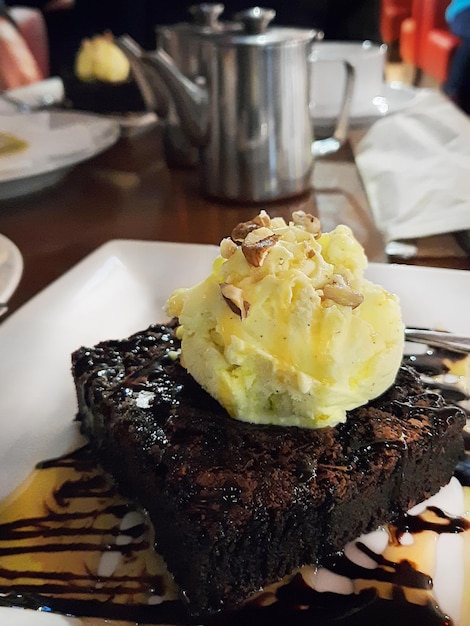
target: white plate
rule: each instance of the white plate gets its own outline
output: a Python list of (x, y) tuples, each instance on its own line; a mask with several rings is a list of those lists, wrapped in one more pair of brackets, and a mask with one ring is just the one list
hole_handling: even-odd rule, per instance
[[(91, 345), (103, 339), (124, 337), (154, 322), (165, 320), (163, 306), (170, 292), (177, 287), (190, 285), (203, 278), (210, 270), (217, 248), (212, 246), (118, 240), (104, 245), (26, 304), (0, 326), (0, 415), (3, 421), (0, 442), (0, 499), (9, 493), (30, 473), (36, 462), (65, 453), (80, 442), (74, 417), (76, 410), (76, 400), (70, 368), (70, 353), (81, 345)], [(468, 311), (470, 307), (470, 272), (408, 266), (371, 264), (368, 270), (369, 277), (400, 295), (406, 324), (433, 326), (469, 335)], [(0, 622), (15, 626), (26, 623), (36, 626), (48, 623), (44, 616), (7, 608), (8, 617)], [(442, 604), (447, 603), (446, 593), (441, 593)], [(59, 623), (75, 623), (64, 617)], [(51, 624), (59, 622), (59, 618), (51, 617)], [(452, 613), (452, 607), (441, 607)]]
[[(360, 102), (352, 108), (350, 118), (350, 124), (351, 128), (369, 125), (378, 119), (390, 114), (400, 111), (403, 107), (412, 102), (418, 93), (418, 89), (400, 82), (393, 82), (389, 84), (384, 84), (380, 92), (370, 101)], [(335, 124), (336, 118), (329, 109), (319, 107), (314, 110), (313, 115), (316, 127), (330, 127)]]
[(116, 121), (97, 116), (82, 113), (61, 111), (44, 111), (32, 113), (11, 115), (0, 115), (0, 132), (10, 133), (27, 142), (28, 146), (25, 150), (18, 153), (0, 157), (0, 199), (7, 199), (24, 195), (46, 188), (58, 182), (77, 164), (93, 157), (113, 145), (120, 136), (120, 127)]
[(6, 303), (14, 292), (21, 278), (23, 270), (23, 258), (17, 246), (8, 238), (0, 234), (0, 303)]

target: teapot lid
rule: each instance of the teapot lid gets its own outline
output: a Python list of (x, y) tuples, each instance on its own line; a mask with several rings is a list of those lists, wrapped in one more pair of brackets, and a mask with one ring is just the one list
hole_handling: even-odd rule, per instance
[(224, 5), (219, 3), (202, 3), (189, 6), (189, 11), (193, 18), (195, 25), (208, 28), (217, 28), (219, 25), (218, 17), (224, 12)]
[(318, 40), (323, 38), (323, 32), (314, 29), (310, 29), (282, 26), (269, 27), (276, 14), (275, 9), (264, 8), (256, 6), (237, 13), (234, 17), (234, 23), (239, 23), (239, 29), (220, 33), (214, 32), (214, 40), (219, 45), (247, 45), (263, 47), (273, 45), (279, 45), (291, 43), (309, 42), (313, 40)]
[(222, 14), (225, 8), (223, 4), (219, 3), (203, 3), (191, 5), (188, 10), (192, 17), (192, 21), (181, 22), (171, 25), (156, 26), (157, 35), (159, 33), (175, 32), (182, 35), (187, 34), (201, 34), (222, 33), (226, 31), (238, 31), (242, 28), (239, 23), (223, 21), (219, 20), (220, 15)]

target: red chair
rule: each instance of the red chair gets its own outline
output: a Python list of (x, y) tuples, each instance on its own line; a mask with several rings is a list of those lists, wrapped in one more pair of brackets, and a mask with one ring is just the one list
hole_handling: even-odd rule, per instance
[(423, 0), (413, 0), (410, 16), (403, 20), (400, 30), (399, 47), (400, 56), (403, 61), (413, 66), (418, 67), (420, 33), (422, 28), (421, 17)]
[(399, 50), (403, 61), (412, 65), (416, 68), (414, 83), (418, 83), (423, 71), (441, 83), (445, 82), (452, 57), (459, 44), (459, 39), (449, 31), (445, 18), (445, 11), (451, 0), (413, 0), (411, 15), (403, 21), (401, 26)]
[(382, 0), (381, 3), (380, 26), (381, 35), (384, 42), (390, 44), (399, 41), (401, 25), (404, 20), (411, 15), (411, 10), (412, 0)]
[(447, 77), (451, 60), (453, 55), (458, 47), (460, 42), (459, 38), (450, 32), (445, 17), (445, 10), (449, 4), (449, 0), (435, 0), (430, 2), (425, 3), (425, 11), (430, 13), (424, 16), (424, 20), (433, 25), (422, 36), (420, 58), (420, 66), (423, 71), (434, 78), (441, 83), (445, 82)]

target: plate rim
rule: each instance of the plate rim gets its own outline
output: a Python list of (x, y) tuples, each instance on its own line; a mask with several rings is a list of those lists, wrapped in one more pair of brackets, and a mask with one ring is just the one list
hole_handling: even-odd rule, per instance
[[(409, 105), (420, 92), (420, 88), (418, 88), (400, 81), (383, 82), (379, 92), (373, 98), (384, 98), (390, 104), (390, 95), (397, 93), (405, 93), (410, 96), (407, 102), (399, 106), (388, 108), (387, 112), (381, 112), (378, 105), (374, 104), (373, 100), (363, 105), (368, 108), (367, 112), (365, 109), (359, 112), (352, 112), (349, 117), (351, 126), (375, 121), (399, 111), (405, 106)], [(313, 118), (315, 124), (320, 125), (333, 124), (337, 118), (333, 115), (325, 115), (325, 111), (320, 111), (317, 115), (313, 109)]]
[[(120, 136), (121, 132), (121, 128), (118, 122), (107, 117), (89, 113), (72, 110), (70, 111), (53, 110), (45, 112), (51, 116), (51, 120), (68, 119), (73, 120), (75, 117), (75, 122), (85, 121), (88, 118), (103, 125), (103, 130), (100, 135), (100, 141), (99, 145), (92, 146), (88, 151), (69, 155), (69, 159), (66, 154), (63, 162), (42, 160), (36, 163), (36, 167), (4, 177), (0, 171), (0, 186), (7, 185), (27, 179), (32, 179), (52, 172), (64, 170), (66, 171), (82, 162), (94, 157), (109, 148), (116, 143)], [(17, 113), (15, 117), (34, 115), (38, 113), (44, 113), (44, 111), (25, 114)], [(0, 119), (7, 119), (15, 116), (12, 115), (0, 115)], [(97, 141), (95, 135), (93, 140)]]
[(7, 258), (4, 264), (0, 264), (0, 276), (2, 273), (2, 269), (3, 265), (8, 265), (8, 270), (7, 271), (9, 275), (6, 284), (2, 285), (0, 281), (0, 303), (7, 303), (15, 291), (22, 277), (24, 268), (24, 262), (23, 257), (18, 247), (11, 239), (0, 233), (0, 249), (4, 246), (7, 251)]
[[(108, 254), (107, 249), (111, 252), (113, 248), (121, 246), (125, 248), (140, 247), (179, 247), (183, 249), (204, 249), (208, 251), (212, 249), (215, 258), (219, 250), (219, 245), (206, 243), (128, 238), (112, 238), (102, 243), (88, 253), (67, 269), (24, 303), (11, 315), (9, 319), (13, 318), (22, 310), (31, 306), (46, 293), (59, 288), (62, 282), (67, 282), (69, 277), (79, 273), (88, 265), (94, 266), (95, 258)], [(368, 270), (385, 270), (385, 272), (401, 272), (411, 274), (451, 276), (468, 276), (470, 281), (470, 270), (434, 266), (414, 265), (403, 263), (392, 263), (376, 261), (368, 261), (366, 271), (366, 278)], [(9, 240), (12, 245), (17, 248), (15, 244)], [(7, 238), (0, 233), (0, 237)]]

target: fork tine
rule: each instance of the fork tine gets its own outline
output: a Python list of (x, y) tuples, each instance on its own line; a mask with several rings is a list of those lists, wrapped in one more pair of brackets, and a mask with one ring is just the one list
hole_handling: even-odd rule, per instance
[(426, 330), (411, 328), (405, 328), (405, 340), (417, 343), (423, 343), (433, 347), (438, 347), (462, 353), (470, 353), (470, 338), (456, 335), (455, 334), (442, 331)]

